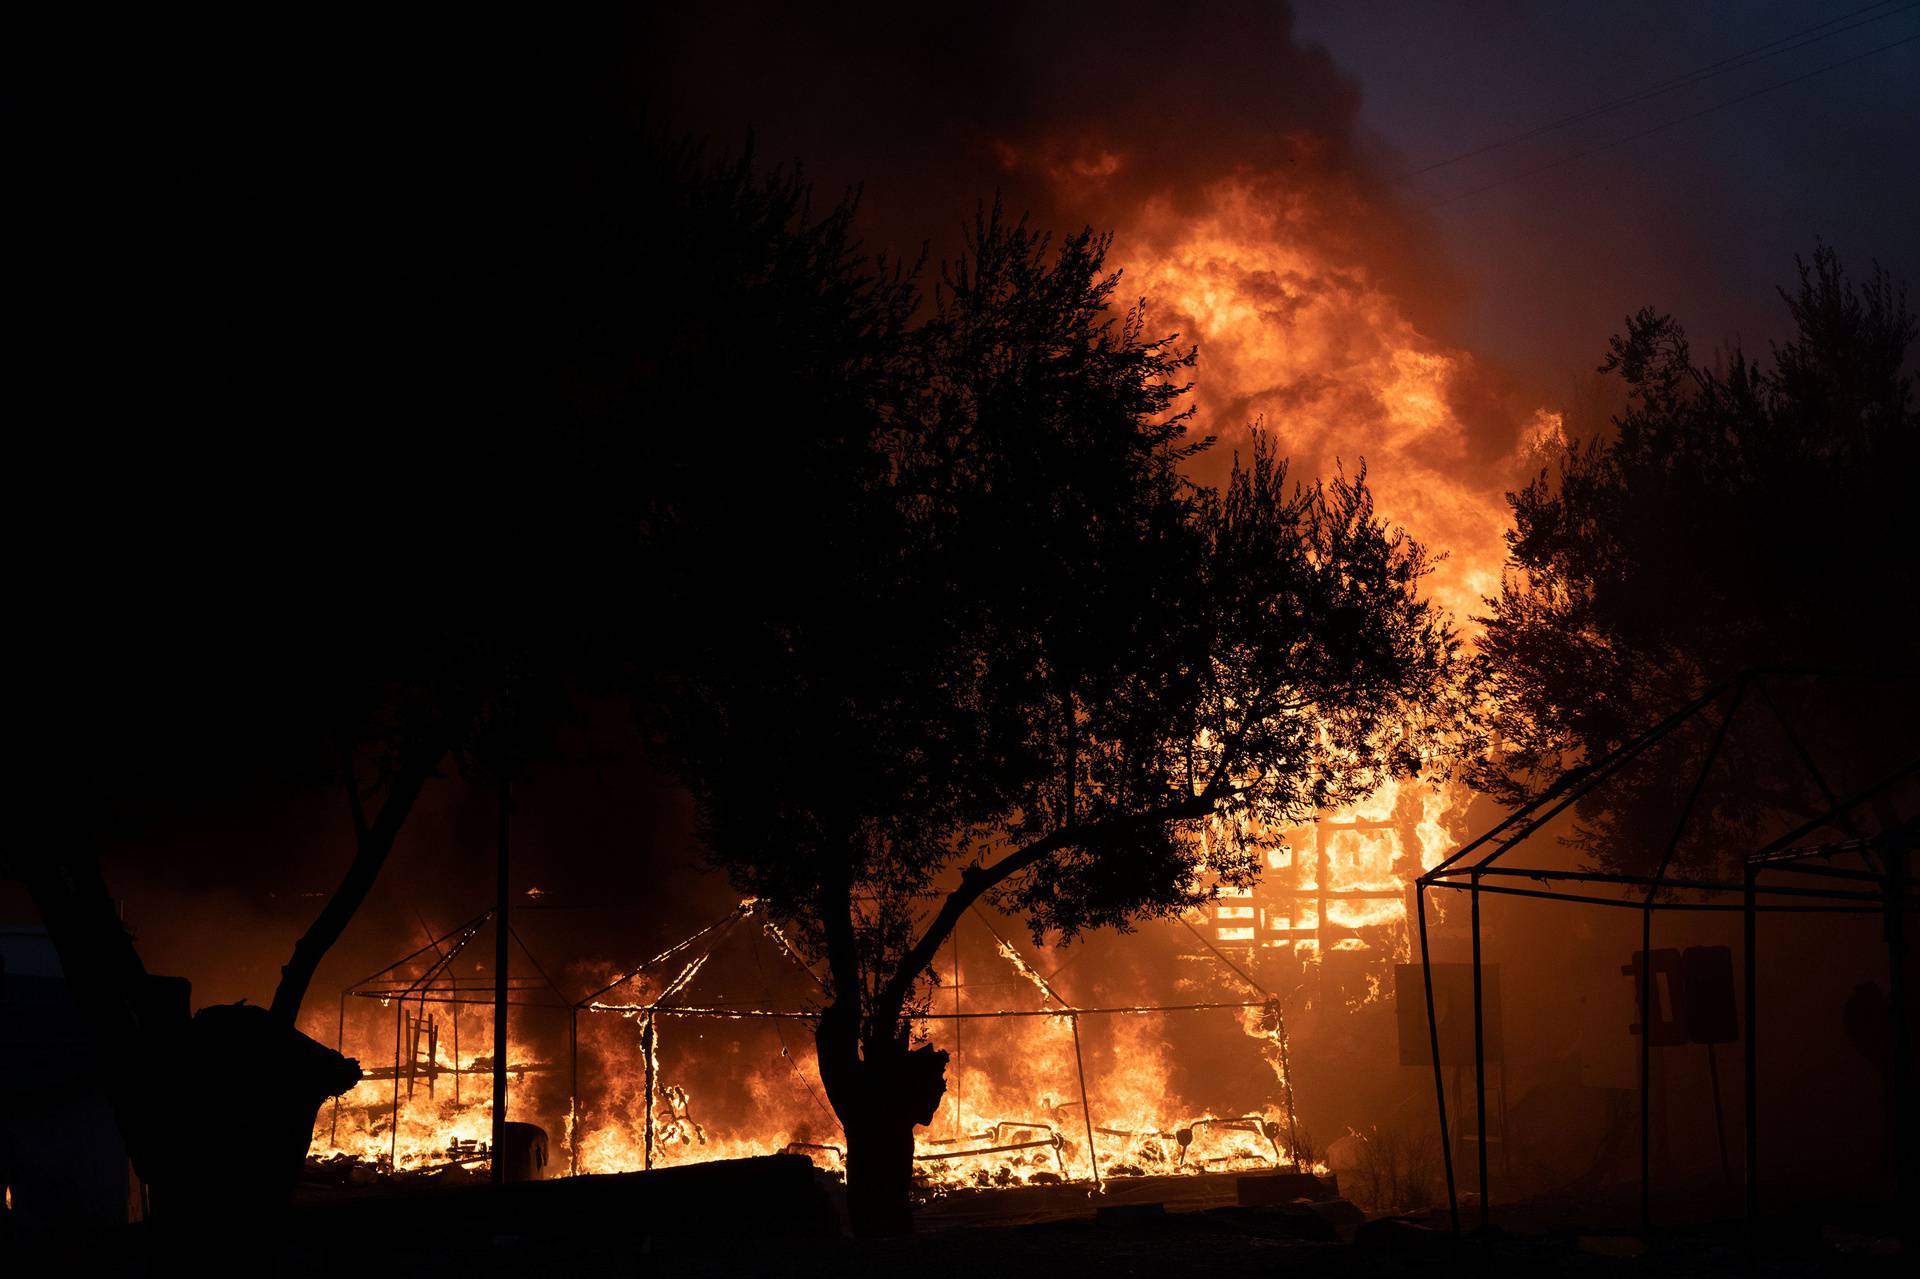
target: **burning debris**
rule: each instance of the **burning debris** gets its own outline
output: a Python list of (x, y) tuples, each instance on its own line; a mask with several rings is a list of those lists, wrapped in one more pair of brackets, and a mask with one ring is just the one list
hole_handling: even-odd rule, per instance
[(1375, 979), (1357, 983), (1369, 1001), (1379, 996), (1382, 954), (1404, 961), (1410, 954), (1409, 913), (1413, 880), (1442, 860), (1462, 825), (1471, 794), (1459, 783), (1425, 785), (1389, 781), (1364, 801), (1312, 823), (1274, 834), (1266, 843), (1265, 871), (1258, 885), (1246, 890), (1224, 890), (1209, 912), (1207, 939), (1222, 946), (1291, 954), (1303, 970), (1333, 956), (1354, 957)]
[[(1184, 957), (1230, 977), (1249, 997), (1076, 1005), (982, 912), (971, 914), (1010, 982), (953, 958), (914, 1025), (952, 1045), (949, 1092), (934, 1122), (917, 1135), (913, 1179), (924, 1195), (978, 1188), (1317, 1166), (1300, 1141), (1284, 1003), (1248, 972), (1291, 955), (1290, 973), (1316, 972), (1327, 955), (1341, 956), (1362, 978), (1343, 972), (1343, 1002), (1377, 999), (1385, 966), (1407, 954), (1406, 879), (1437, 862), (1461, 803), (1453, 791), (1391, 784), (1370, 801), (1272, 841), (1266, 882), (1246, 895), (1223, 896), (1202, 918), (1179, 921), (1195, 944)], [(783, 930), (751, 902), (570, 1000), (540, 976), (511, 979), (512, 1005), (565, 1010), (569, 1060), (553, 1062), (516, 1027), (505, 1071), (512, 1105), (524, 1114), (553, 1110), (555, 1088), (564, 1085), (557, 1164), (570, 1172), (617, 1172), (779, 1151), (804, 1155), (830, 1174), (845, 1176), (845, 1141), (814, 1089), (810, 1028), (824, 983)], [(310, 1164), (329, 1178), (441, 1177), (490, 1167), (491, 1097), (475, 1080), (492, 1076), (488, 1002), (492, 977), (455, 971), (492, 916), (483, 912), (343, 992), (337, 1035), (344, 1044), (350, 996), (394, 1009), (388, 1062), (366, 1069), (362, 1084), (323, 1114)], [(1179, 1111), (1179, 1091), (1172, 1083), (1179, 1041), (1164, 1038), (1164, 1019), (1226, 1011), (1266, 1063), (1274, 1093), (1254, 1112)], [(785, 1090), (754, 1076), (759, 1113), (707, 1116), (697, 1069), (675, 1064), (675, 1029), (703, 1023), (774, 1026)], [(742, 948), (760, 965), (802, 977), (791, 1007), (771, 1007), (694, 994), (716, 956)], [(1081, 1028), (1105, 1022), (1092, 1066)], [(1013, 990), (1029, 991), (1038, 1007), (1003, 1006)]]

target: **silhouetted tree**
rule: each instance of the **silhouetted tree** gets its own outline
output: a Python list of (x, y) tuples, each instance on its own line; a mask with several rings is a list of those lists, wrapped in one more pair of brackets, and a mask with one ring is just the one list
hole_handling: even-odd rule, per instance
[[(271, 1228), (294, 1187), (322, 1101), (359, 1081), (358, 1065), (299, 1033), (296, 1022), (316, 969), (367, 898), (424, 788), (448, 770), (490, 782), (548, 721), (557, 695), (539, 679), (565, 679), (517, 634), (480, 630), (478, 614), (414, 614), (396, 607), (382, 613), (380, 635), (348, 637), (323, 624), (295, 638), (256, 634), (226, 673), (169, 646), (128, 654), (123, 669), (96, 673), (90, 698), (112, 689), (105, 741), (87, 741), (85, 750), (130, 761), (125, 778), (105, 768), (60, 779), (60, 837), (8, 849), (3, 870), (28, 890), (58, 952), (75, 1005), (89, 1027), (130, 1157), (150, 1191), (156, 1227), (169, 1242), (232, 1248)], [(222, 814), (263, 794), (288, 793), (322, 785), (339, 788), (352, 842), (340, 880), (291, 951), (269, 1005), (194, 1007), (185, 979), (148, 974), (110, 890), (103, 855), (150, 838), (152, 818), (206, 803)], [(239, 620), (223, 610), (183, 621), (184, 637), (220, 652), (221, 629)], [(207, 1127), (214, 1116), (243, 1117), (211, 1139)], [(549, 613), (542, 626), (565, 625)]]
[[(378, 42), (308, 30), (267, 67), (219, 54), (210, 26), (168, 20), (99, 32), (47, 22), (25, 91), (37, 106), (21, 212), (38, 252), (16, 281), (21, 310), (37, 317), (18, 364), (36, 380), (27, 397), (49, 408), (14, 460), (30, 499), (20, 510), (26, 757), (14, 778), (45, 824), (0, 855), (37, 902), (94, 1040), (136, 1168), (152, 1187), (156, 1225), (218, 1221), (193, 1244), (210, 1251), (269, 1224), (305, 1153), (318, 1100), (352, 1083), (350, 1066), (297, 1035), (294, 1025), (316, 968), (375, 882), (420, 792), (453, 769), (494, 775), (541, 742), (568, 689), (602, 678), (594, 606), (611, 595), (592, 497), (608, 490), (555, 409), (564, 344), (552, 340), (560, 246), (591, 239), (547, 178), (569, 132), (550, 113), (584, 77), (545, 71), (538, 32), (515, 31), (513, 92), (451, 84), (406, 50), (445, 31), (390, 21)], [(228, 867), (171, 867), (156, 828), (344, 784), (348, 830), (324, 907), (299, 923), (271, 1006), (193, 1010), (186, 982), (148, 974), (112, 900), (117, 867), (136, 860), (173, 883)], [(254, 882), (303, 875), (281, 848), (261, 848)], [(353, 100), (321, 104), (349, 66)], [(165, 200), (129, 200), (129, 190), (165, 188)]]
[[(1879, 271), (1857, 287), (1824, 246), (1783, 293), (1794, 335), (1759, 361), (1735, 348), (1718, 369), (1696, 365), (1680, 324), (1649, 309), (1630, 317), (1600, 370), (1622, 378), (1629, 398), (1609, 437), (1568, 445), (1554, 467), (1511, 496), (1510, 563), (1479, 654), (1499, 742), (1476, 781), (1496, 796), (1512, 800), (1565, 767), (1598, 759), (1653, 720), (1746, 668), (1767, 667), (1912, 676), (1920, 666), (1920, 583), (1911, 510), (1920, 472), (1920, 426), (1904, 361), (1917, 328), (1902, 293)], [(1810, 816), (1824, 806), (1766, 707), (1738, 716), (1676, 861), (1697, 866), (1742, 850), (1768, 813)], [(1843, 793), (1891, 767), (1889, 725), (1909, 734), (1916, 706), (1912, 681), (1773, 686), (1770, 696)], [(1716, 726), (1705, 720), (1620, 777), (1582, 807), (1581, 843), (1608, 865), (1649, 872), (1661, 855)]]
[(910, 1037), (930, 961), (963, 912), (984, 898), (1062, 933), (1172, 913), (1258, 875), (1258, 853), (1239, 838), (1252, 818), (1284, 823), (1360, 795), (1428, 758), (1454, 653), (1450, 631), (1416, 595), (1425, 553), (1375, 517), (1363, 478), (1294, 486), (1262, 436), (1221, 492), (1188, 485), (1178, 467), (1197, 448), (1180, 405), (1193, 353), (1148, 335), (1143, 305), (1115, 316), (1105, 239), (1085, 231), (1060, 242), (984, 213), (933, 299), (857, 256), (847, 204), (814, 219), (795, 180), (756, 181), (737, 168), (698, 178), (693, 203), (710, 207), (664, 241), (660, 258), (690, 260), (697, 250), (737, 265), (726, 303), (769, 341), (673, 365), (676, 384), (696, 389), (725, 433), (686, 455), (652, 522), (654, 563), (669, 588), (656, 698), (665, 741), (698, 799), (713, 860), (825, 956), (831, 997), (816, 1031), (822, 1082), (847, 1135), (850, 1206), (860, 1232), (907, 1230), (914, 1126), (930, 1121), (944, 1088), (944, 1055)]
[[(192, 427), (113, 439), (92, 458), (62, 456), (35, 469), (51, 485), (76, 477), (58, 555), (33, 557), (38, 597), (62, 602), (36, 610), (38, 745), (26, 776), (50, 818), (46, 832), (7, 848), (0, 872), (24, 884), (56, 947), (77, 1008), (88, 1023), (130, 1156), (151, 1191), (156, 1228), (177, 1239), (220, 1225), (194, 1246), (232, 1246), (241, 1233), (271, 1229), (301, 1167), (319, 1104), (358, 1081), (358, 1068), (295, 1029), (317, 968), (367, 899), (423, 791), (450, 774), (492, 780), (546, 742), (571, 689), (608, 680), (592, 607), (608, 595), (578, 493), (580, 454), (563, 439), (525, 432), (520, 394), (477, 412), (431, 342), (409, 334), (399, 354), (377, 316), (355, 314), (349, 351), (308, 343), (325, 374), (274, 362), (251, 347), (194, 388)], [(294, 926), (279, 981), (257, 1005), (195, 1009), (186, 981), (147, 973), (110, 888), (117, 858), (173, 879), (154, 829), (168, 819), (223, 817), (315, 788), (331, 789), (348, 834), (317, 913)], [(210, 251), (207, 280), (218, 286), (229, 263)], [(208, 1139), (215, 1115), (246, 1117)], [(297, 332), (292, 302), (271, 317)], [(222, 884), (213, 879), (206, 910), (215, 911)], [(281, 861), (286, 850), (263, 848), (260, 862)]]

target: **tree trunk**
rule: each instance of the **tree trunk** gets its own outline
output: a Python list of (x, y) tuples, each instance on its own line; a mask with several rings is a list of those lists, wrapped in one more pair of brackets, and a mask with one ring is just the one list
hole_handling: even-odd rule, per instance
[(152, 1195), (156, 1249), (162, 1261), (223, 1259), (271, 1268), (274, 1237), (303, 1166), (321, 1104), (360, 1080), (359, 1064), (281, 1024), (264, 1007), (223, 1004), (200, 1010), (171, 1049), (147, 1063), (153, 1085), (148, 1094), (158, 1141), (140, 1167)]
[(76, 1009), (86, 1025), (128, 1154), (152, 1194), (154, 1274), (271, 1269), (259, 1252), (287, 1204), (310, 1144), (314, 1120), (323, 1101), (358, 1081), (359, 1065), (280, 1023), (266, 1009), (233, 1004), (190, 1013), (191, 993), (187, 980), (145, 972), (92, 855), (72, 852), (21, 863), (20, 872), (54, 944)]
[(947, 1053), (925, 1046), (910, 1050), (898, 1030), (883, 1039), (862, 1038), (858, 1009), (838, 1001), (823, 1014), (815, 1036), (822, 1082), (847, 1139), (848, 1212), (854, 1234), (867, 1237), (903, 1235), (912, 1232), (911, 1197), (915, 1127), (930, 1123), (944, 1094)]
[(914, 1145), (914, 1122), (910, 1117), (882, 1115), (843, 1120), (847, 1145), (848, 1208), (852, 1232), (863, 1237), (897, 1236), (912, 1233), (911, 1195)]

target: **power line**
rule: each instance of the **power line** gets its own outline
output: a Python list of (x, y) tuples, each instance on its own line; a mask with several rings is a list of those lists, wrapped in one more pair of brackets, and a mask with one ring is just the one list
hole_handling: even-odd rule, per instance
[(1423, 207), (1438, 208), (1475, 195), (1556, 169), (1596, 154), (1656, 135), (1678, 126), (1893, 49), (1920, 40), (1920, 33), (1873, 48), (1858, 54), (1667, 121), (1644, 130), (1594, 146), (1430, 203)]
[(1879, 1), (1820, 22), (1627, 95), (1613, 99), (1522, 132), (1501, 138), (1403, 173), (1393, 180), (1398, 183), (1555, 131), (1573, 123), (1595, 118), (1683, 87), (1701, 83), (1746, 65), (1815, 44), (1846, 32), (1908, 12), (1920, 6), (1909, 2), (1862, 19), (1860, 15), (1882, 8), (1891, 0)]

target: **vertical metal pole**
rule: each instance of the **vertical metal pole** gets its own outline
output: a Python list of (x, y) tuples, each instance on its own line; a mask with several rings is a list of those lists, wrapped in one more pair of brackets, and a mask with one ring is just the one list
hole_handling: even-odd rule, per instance
[(1651, 1055), (1652, 1028), (1657, 1012), (1653, 1000), (1653, 966), (1651, 942), (1652, 910), (1652, 892), (1650, 888), (1647, 903), (1643, 910), (1641, 961), (1641, 1006), (1640, 1103), (1641, 1227), (1644, 1232), (1650, 1228)]
[(504, 1185), (507, 1171), (505, 1137), (508, 1106), (507, 1064), (508, 1050), (508, 1003), (510, 952), (510, 923), (509, 835), (511, 804), (510, 783), (502, 779), (498, 787), (498, 816), (496, 942), (494, 985), (493, 1069), (493, 1092), (491, 1180), (494, 1185)]
[(954, 1107), (953, 1116), (953, 1136), (961, 1136), (964, 1120), (964, 1109), (961, 1087), (960, 1058), (962, 1018), (958, 1016), (961, 1010), (961, 999), (960, 990), (961, 978), (958, 948), (958, 930), (957, 925), (950, 939), (953, 977), (954, 1013), (953, 1029), (954, 1045), (951, 1065), (953, 1080)]
[(1294, 1093), (1292, 1082), (1288, 1038), (1283, 1013), (1278, 998), (1270, 1000), (1270, 1010), (1275, 1018), (1280, 1055), (1285, 1099), (1287, 1107), (1289, 1135), (1293, 1165), (1297, 1172), (1305, 1170), (1300, 1157), (1300, 1145), (1298, 1140)]
[(1504, 1050), (1504, 1038), (1503, 1034), (1495, 1065), (1500, 1072), (1499, 1091), (1499, 1103), (1501, 1122), (1502, 1157), (1503, 1176), (1512, 1176), (1512, 1144), (1509, 1138), (1510, 1130), (1507, 1081), (1508, 1070)]
[(1097, 1166), (1097, 1152), (1095, 1145), (1089, 1098), (1087, 1093), (1077, 1015), (1072, 1015), (1069, 1019), (1072, 1032), (1076, 1061), (1076, 1068), (1088, 1146), (1089, 1162), (1096, 1193), (1105, 1193)]
[[(1315, 893), (1316, 913), (1314, 937), (1315, 955), (1320, 962), (1314, 966), (1324, 973), (1325, 960), (1328, 950), (1327, 932), (1328, 924), (1328, 882), (1330, 878), (1326, 842), (1321, 839), (1318, 823), (1312, 826), (1315, 842)], [(1321, 982), (1322, 988), (1325, 980), (1323, 976)]]
[(1425, 903), (1425, 885), (1416, 879), (1415, 895), (1427, 1015), (1439, 1120), (1439, 1129), (1452, 1229), (1456, 1236), (1459, 1232), (1458, 1203), (1444, 1083), (1434, 998)]
[(653, 1166), (655, 1135), (654, 1110), (655, 1106), (656, 1068), (656, 1032), (654, 1015), (650, 1012), (645, 1015), (642, 1030), (644, 1102), (645, 1112), (643, 1144), (643, 1167), (649, 1171)]
[(1484, 1035), (1484, 997), (1482, 971), (1479, 876), (1477, 871), (1470, 879), (1474, 1025), (1478, 1184), (1480, 1204), (1480, 1225), (1483, 1232), (1489, 1225), (1487, 1136), (1486, 1113), (1486, 1081)]
[(459, 1039), (460, 1005), (456, 1003), (451, 1006), (452, 1034), (452, 1052), (454, 1100), (457, 1106), (460, 1102), (461, 1084)]
[[(1451, 1072), (1450, 1083), (1451, 1113), (1457, 1115), (1465, 1110), (1465, 1078), (1466, 1066), (1457, 1063)], [(1456, 1156), (1461, 1150), (1456, 1150)]]
[(569, 1029), (570, 1076), (570, 1089), (569, 1176), (578, 1175), (578, 1151), (581, 1116), (579, 1101), (578, 1057), (578, 1008), (573, 1006), (570, 1010)]
[(1706, 1044), (1711, 1094), (1713, 1107), (1717, 1150), (1725, 1187), (1730, 1192), (1734, 1186), (1729, 1156), (1721, 1086), (1715, 1046), (1711, 1041)]
[(1743, 1056), (1744, 1090), (1745, 1209), (1749, 1240), (1759, 1222), (1758, 1169), (1757, 1149), (1758, 1125), (1756, 1018), (1757, 1008), (1757, 916), (1755, 892), (1755, 868), (1750, 865), (1745, 868), (1743, 925), (1744, 929), (1744, 1005), (1745, 1019)]
[(402, 1020), (405, 1010), (404, 998), (396, 1000), (396, 1019), (394, 1035), (394, 1062), (390, 1159), (390, 1173), (397, 1173), (397, 1140), (400, 1112), (400, 1064), (402, 1033)]
[(1911, 1092), (1914, 1085), (1906, 974), (1907, 947), (1902, 902), (1906, 886), (1907, 842), (1902, 835), (1895, 831), (1885, 851), (1886, 860), (1884, 933), (1889, 964), (1890, 1068), (1888, 1083), (1892, 1153), (1895, 1165), (1896, 1197), (1903, 1247), (1912, 1244), (1915, 1189), (1912, 1151), (1914, 1112)]
[[(336, 1037), (336, 1052), (344, 1056), (344, 1011), (348, 994), (343, 989), (340, 998)], [(329, 1136), (329, 1145), (337, 1143), (337, 1127), (340, 1102), (340, 1093), (333, 1097)]]

